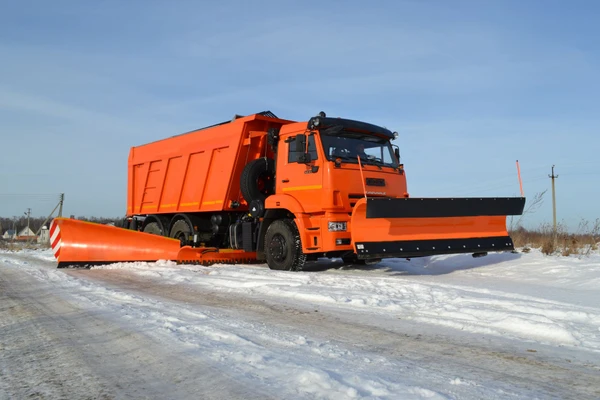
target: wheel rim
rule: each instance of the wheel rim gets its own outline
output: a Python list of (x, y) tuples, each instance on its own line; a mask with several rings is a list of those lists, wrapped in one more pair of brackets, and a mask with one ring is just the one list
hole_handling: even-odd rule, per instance
[(191, 234), (192, 231), (191, 228), (187, 222), (183, 220), (179, 220), (175, 222), (173, 227), (171, 228), (170, 237), (179, 240), (181, 243), (183, 245), (187, 244), (188, 238)]
[(269, 244), (269, 249), (270, 253), (275, 261), (281, 262), (281, 261), (285, 260), (286, 256), (286, 241), (284, 237), (279, 234), (274, 235)]
[(146, 233), (157, 235), (162, 235), (162, 233), (159, 227), (155, 224), (154, 225), (150, 224), (144, 228), (143, 232)]

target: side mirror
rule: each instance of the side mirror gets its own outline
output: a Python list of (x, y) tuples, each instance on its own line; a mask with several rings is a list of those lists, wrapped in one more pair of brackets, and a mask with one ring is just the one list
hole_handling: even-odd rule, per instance
[(295, 136), (295, 150), (296, 152), (305, 153), (306, 149), (306, 136), (303, 134), (299, 134)]
[(310, 154), (306, 152), (307, 137), (303, 134), (299, 134), (295, 136), (295, 152), (298, 153), (297, 160), (300, 163), (304, 163), (306, 164), (311, 162), (312, 158)]
[(296, 160), (300, 163), (304, 163), (307, 164), (311, 162), (312, 160), (311, 154), (309, 153), (303, 153), (298, 155), (298, 159)]
[(395, 145), (393, 146), (394, 150), (394, 153), (396, 157), (398, 162), (400, 162), (400, 154), (399, 147)]

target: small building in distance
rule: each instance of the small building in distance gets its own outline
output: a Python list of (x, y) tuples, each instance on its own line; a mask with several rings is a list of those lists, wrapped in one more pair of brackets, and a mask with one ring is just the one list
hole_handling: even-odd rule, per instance
[(7, 229), (2, 236), (2, 239), (9, 240), (15, 239), (17, 235), (16, 236), (16, 231), (12, 229)]
[(48, 228), (45, 226), (43, 226), (37, 238), (37, 243), (40, 244), (49, 244), (50, 240), (50, 236)]
[(18, 233), (17, 238), (20, 239), (28, 239), (32, 237), (35, 237), (35, 232), (32, 231), (29, 227), (25, 227)]

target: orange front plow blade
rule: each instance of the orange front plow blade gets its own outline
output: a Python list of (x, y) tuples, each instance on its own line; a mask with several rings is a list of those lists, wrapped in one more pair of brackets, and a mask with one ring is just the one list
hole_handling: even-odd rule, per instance
[(111, 226), (64, 218), (57, 218), (52, 221), (50, 232), (52, 249), (60, 267), (75, 265), (79, 266), (120, 262), (170, 260), (176, 260), (180, 247), (180, 242), (177, 240)]
[(406, 199), (362, 199), (355, 204), (351, 219), (352, 243), (359, 259), (399, 257), (414, 257), (441, 254), (464, 253), (484, 253), (490, 251), (500, 251), (513, 250), (514, 246), (506, 228), (506, 215), (521, 215), (524, 206), (525, 198), (506, 198), (420, 199), (416, 198)]

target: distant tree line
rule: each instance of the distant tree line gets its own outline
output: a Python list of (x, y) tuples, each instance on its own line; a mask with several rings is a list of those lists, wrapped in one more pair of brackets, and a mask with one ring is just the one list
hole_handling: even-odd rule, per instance
[[(27, 227), (27, 216), (22, 216), (16, 217), (0, 217), (0, 235), (2, 235), (5, 231), (14, 229), (18, 232)], [(105, 224), (114, 222), (118, 218), (94, 217), (89, 217), (79, 216), (75, 219)], [(46, 217), (30, 217), (29, 224), (30, 229), (35, 233), (40, 229)], [(46, 226), (49, 227), (51, 220), (46, 222)]]

